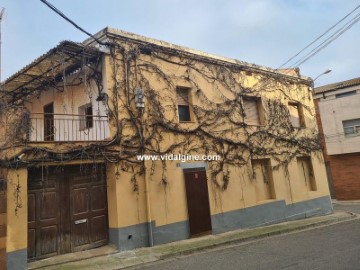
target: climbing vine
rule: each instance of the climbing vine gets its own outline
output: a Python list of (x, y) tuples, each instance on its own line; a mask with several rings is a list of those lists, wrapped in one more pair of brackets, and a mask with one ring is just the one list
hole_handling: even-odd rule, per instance
[[(160, 155), (170, 153), (177, 153), (193, 155), (219, 155), (221, 160), (209, 162), (210, 178), (218, 190), (226, 190), (231, 180), (230, 168), (247, 166), (251, 158), (267, 157), (276, 161), (275, 169), (286, 167), (296, 156), (307, 155), (322, 150), (315, 124), (306, 129), (295, 128), (291, 125), (289, 111), (287, 105), (290, 100), (300, 102), (304, 113), (307, 117), (314, 118), (315, 114), (313, 107), (305, 104), (312, 102), (308, 92), (304, 90), (311, 82), (302, 79), (283, 75), (241, 63), (232, 63), (171, 48), (114, 39), (109, 42), (110, 70), (106, 76), (111, 76), (111, 85), (104, 91), (99, 67), (93, 67), (87, 74), (86, 80), (94, 81), (106, 106), (113, 135), (111, 140), (83, 145), (70, 142), (58, 149), (36, 146), (30, 146), (24, 141), (31, 130), (29, 115), (22, 109), (22, 122), (14, 122), (10, 127), (18, 140), (12, 147), (22, 146), (22, 150), (15, 156), (4, 156), (0, 162), (2, 166), (34, 166), (48, 162), (62, 163), (72, 160), (101, 160), (118, 164), (117, 174), (125, 171), (132, 174), (131, 182), (135, 193), (139, 191), (138, 181), (146, 172), (144, 162), (136, 158), (139, 154)], [(179, 123), (177, 115), (176, 87), (183, 83), (190, 89), (194, 101), (192, 107), (193, 123)], [(243, 99), (249, 97), (260, 98), (264, 114), (264, 125), (255, 126), (245, 123), (246, 113)], [(141, 88), (145, 96), (145, 108), (136, 108), (134, 89)], [(165, 188), (169, 182), (166, 171), (166, 162), (161, 162), (162, 172), (160, 181)], [(17, 160), (19, 154), (26, 154), (29, 158)], [(151, 163), (151, 176), (154, 172), (153, 161)], [(19, 112), (19, 107), (14, 110)]]

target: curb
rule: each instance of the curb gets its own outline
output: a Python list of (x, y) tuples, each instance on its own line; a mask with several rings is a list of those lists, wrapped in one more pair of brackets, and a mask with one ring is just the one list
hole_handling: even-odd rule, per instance
[[(214, 235), (216, 238), (198, 238), (193, 242), (174, 243), (162, 245), (150, 249), (148, 248), (139, 249), (140, 253), (135, 252), (133, 258), (139, 261), (137, 261), (114, 269), (126, 269), (135, 267), (137, 269), (140, 267), (159, 262), (163, 260), (179, 257), (217, 248), (244, 243), (256, 240), (264, 239), (268, 237), (306, 230), (311, 228), (324, 227), (328, 225), (335, 224), (360, 219), (360, 214), (343, 211), (339, 211), (327, 216), (316, 216), (317, 220), (302, 219), (279, 223), (265, 226), (230, 232), (223, 234)], [(71, 267), (71, 263), (78, 263), (93, 258), (78, 258), (80, 259), (65, 262), (61, 262), (48, 265), (42, 265), (37, 267), (33, 267), (30, 269), (47, 269), (47, 267), (61, 267), (62, 265)], [(94, 256), (97, 257), (116, 256), (117, 252), (109, 254)], [(86, 269), (86, 266), (77, 265), (75, 269)], [(145, 259), (151, 256), (150, 260)], [(171, 250), (177, 248), (180, 250)], [(98, 269), (107, 269), (101, 267)], [(97, 265), (95, 261), (93, 265)], [(106, 264), (102, 266), (106, 268)], [(73, 268), (65, 268), (69, 269)]]
[(207, 245), (207, 246), (191, 248), (182, 251), (165, 254), (158, 256), (159, 260), (163, 260), (168, 259), (174, 257), (188, 255), (201, 251), (210, 250), (215, 248), (233, 244), (236, 244), (248, 242), (255, 240), (263, 239), (271, 236), (280, 235), (292, 232), (300, 231), (315, 227), (320, 227), (338, 223), (346, 222), (352, 220), (360, 219), (360, 215), (354, 214), (355, 213), (346, 212), (351, 215), (344, 217), (340, 217), (328, 220), (318, 221), (318, 222), (302, 225), (297, 226), (299, 227), (288, 228), (273, 231), (269, 232), (261, 233), (258, 235), (240, 238), (222, 242), (220, 243), (215, 243)]
[(333, 198), (332, 203), (332, 204), (337, 205), (356, 205), (360, 204), (360, 200), (334, 200)]

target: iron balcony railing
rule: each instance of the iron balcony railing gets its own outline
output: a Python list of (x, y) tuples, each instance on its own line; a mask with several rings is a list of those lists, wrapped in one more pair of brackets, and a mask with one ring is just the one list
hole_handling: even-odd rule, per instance
[(43, 113), (32, 113), (30, 117), (31, 123), (31, 127), (27, 136), (27, 140), (31, 142), (52, 142), (50, 141), (58, 142), (81, 141), (100, 141), (108, 139), (110, 134), (108, 116), (88, 115), (61, 114)]

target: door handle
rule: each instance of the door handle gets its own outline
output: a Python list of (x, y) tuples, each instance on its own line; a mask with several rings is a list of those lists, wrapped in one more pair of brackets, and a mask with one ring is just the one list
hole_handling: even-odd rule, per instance
[(77, 220), (74, 222), (75, 224), (76, 225), (84, 223), (88, 222), (87, 221), (87, 219), (79, 219), (81, 220)]

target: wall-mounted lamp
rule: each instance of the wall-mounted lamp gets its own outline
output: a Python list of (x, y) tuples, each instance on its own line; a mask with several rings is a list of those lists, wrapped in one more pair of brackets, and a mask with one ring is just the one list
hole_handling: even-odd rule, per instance
[(143, 89), (137, 88), (135, 90), (134, 88), (135, 101), (136, 107), (139, 108), (144, 108), (144, 93)]

